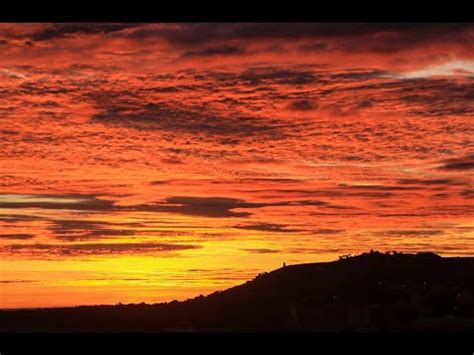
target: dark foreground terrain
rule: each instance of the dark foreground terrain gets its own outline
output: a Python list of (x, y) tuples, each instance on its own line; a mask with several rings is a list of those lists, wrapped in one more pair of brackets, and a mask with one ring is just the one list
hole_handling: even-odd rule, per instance
[(285, 332), (289, 331), (342, 332), (411, 332), (474, 333), (474, 258), (442, 258), (432, 253), (409, 254), (369, 252), (355, 257), (344, 257), (335, 262), (306, 264), (287, 266), (268, 273), (264, 273), (240, 286), (181, 302), (176, 301), (154, 305), (140, 304), (109, 306), (85, 306), (68, 308), (4, 311), (0, 311), (0, 332), (127, 331), (204, 331)]

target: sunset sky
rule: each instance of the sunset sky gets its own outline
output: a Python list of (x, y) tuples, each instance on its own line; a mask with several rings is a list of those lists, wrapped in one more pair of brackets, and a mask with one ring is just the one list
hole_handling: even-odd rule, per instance
[(462, 24), (26, 24), (3, 23), (0, 32), (0, 308), (68, 306), (87, 304), (150, 303), (184, 299), (234, 286), (281, 265), (332, 260), (341, 255), (375, 250), (412, 252), (431, 251), (444, 256), (474, 255), (474, 141), (474, 25)]

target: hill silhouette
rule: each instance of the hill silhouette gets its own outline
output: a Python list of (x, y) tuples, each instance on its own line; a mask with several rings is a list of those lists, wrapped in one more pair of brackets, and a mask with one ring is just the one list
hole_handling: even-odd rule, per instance
[(337, 261), (286, 266), (268, 273), (259, 274), (256, 278), (243, 284), (226, 290), (180, 302), (176, 301), (158, 304), (137, 304), (106, 306), (83, 306), (68, 308), (0, 311), (0, 332), (66, 332), (96, 331), (121, 332), (149, 331), (248, 332), (464, 332), (474, 333), (474, 257), (443, 258), (433, 253), (408, 254), (396, 253), (381, 253), (372, 251), (356, 256), (343, 256)]

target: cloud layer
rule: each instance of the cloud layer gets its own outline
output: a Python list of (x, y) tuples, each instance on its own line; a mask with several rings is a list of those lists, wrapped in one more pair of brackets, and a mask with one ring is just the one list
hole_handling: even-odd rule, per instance
[[(373, 249), (409, 251), (433, 251), (446, 255), (469, 255), (473, 254), (473, 138), (472, 119), (474, 112), (474, 28), (472, 24), (218, 24), (12, 24), (0, 24), (0, 172), (0, 251), (5, 278), (5, 298), (10, 306), (28, 302), (22, 285), (13, 280), (32, 280), (39, 299), (50, 300), (53, 286), (60, 288), (67, 300), (71, 292), (81, 292), (80, 302), (93, 302), (101, 291), (110, 296), (118, 294), (113, 273), (118, 269), (131, 272), (123, 278), (135, 279), (146, 300), (153, 300), (159, 289), (161, 299), (190, 294), (191, 290), (173, 283), (187, 270), (209, 270), (186, 277), (196, 282), (196, 293), (214, 290), (217, 281), (236, 282), (258, 272), (280, 266), (282, 262), (310, 262)], [(72, 275), (97, 272), (107, 273), (88, 291)], [(164, 275), (152, 290), (147, 288), (155, 272)], [(56, 274), (57, 260), (64, 267)]]

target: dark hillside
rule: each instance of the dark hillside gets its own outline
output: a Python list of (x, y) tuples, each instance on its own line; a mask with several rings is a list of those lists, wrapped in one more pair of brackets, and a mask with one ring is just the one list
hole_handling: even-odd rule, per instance
[(347, 331), (372, 332), (474, 332), (474, 258), (442, 258), (432, 253), (406, 254), (372, 252), (353, 257), (344, 257), (335, 262), (292, 265), (262, 274), (240, 286), (185, 301), (150, 305), (143, 304), (108, 306), (95, 306), (55, 309), (8, 311), (0, 312), (0, 331), (303, 331), (336, 332)]

